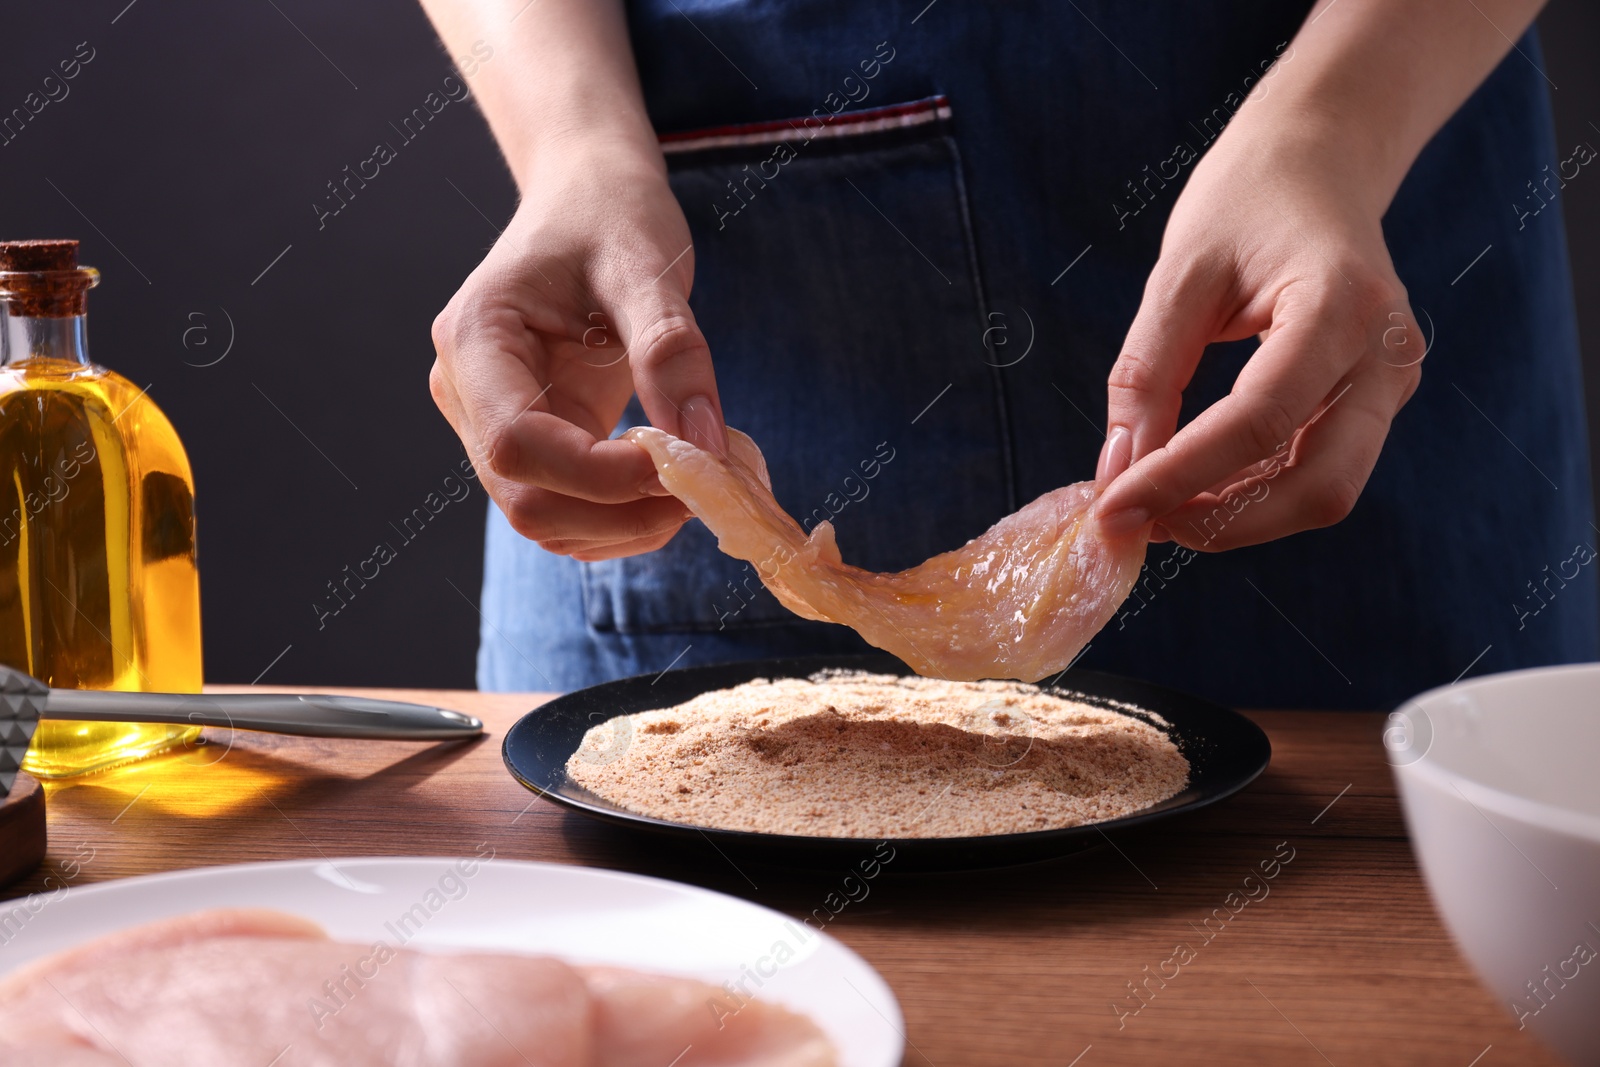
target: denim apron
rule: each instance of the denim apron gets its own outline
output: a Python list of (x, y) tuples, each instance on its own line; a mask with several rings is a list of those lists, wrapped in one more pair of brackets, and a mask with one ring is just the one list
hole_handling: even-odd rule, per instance
[[(959, 545), (1042, 492), (1092, 476), (1103, 437), (1106, 383), (1184, 179), (1274, 58), (1288, 65), (1304, 7), (1270, 0), (1159, 5), (1107, 0), (845, 4), (832, 0), (632, 0), (628, 17), (644, 91), (693, 235), (697, 266), (691, 305), (713, 351), (726, 417), (764, 448), (778, 500), (807, 526), (833, 521), (844, 560), (877, 570), (897, 570)], [(1569, 153), (1556, 150), (1537, 40), (1530, 34), (1424, 151), (1384, 221), (1397, 270), (1432, 341), (1419, 390), (1398, 419), (1356, 511), (1337, 526), (1219, 555), (1154, 545), (1135, 594), (1080, 661), (1243, 706), (1382, 708), (1462, 674), (1594, 658), (1597, 650), (1597, 569), (1575, 318), (1556, 188)], [(848, 628), (798, 620), (765, 592), (750, 565), (723, 556), (697, 521), (657, 553), (588, 565), (545, 553), (516, 533), (490, 508), (478, 684), (490, 690), (565, 690), (624, 675), (751, 657), (865, 650)], [(1185, 420), (1224, 394), (1256, 342), (1213, 346), (1186, 397)]]

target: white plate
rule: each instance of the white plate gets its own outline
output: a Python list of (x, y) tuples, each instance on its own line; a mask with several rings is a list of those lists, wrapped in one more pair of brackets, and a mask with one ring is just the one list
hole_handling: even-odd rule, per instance
[(709, 981), (740, 983), (758, 997), (807, 1014), (825, 1030), (840, 1053), (841, 1067), (898, 1067), (903, 1054), (903, 1021), (896, 999), (884, 980), (851, 949), (796, 920), (740, 899), (670, 881), (584, 867), (496, 859), (407, 857), (274, 862), (205, 868), (131, 878), (42, 894), (0, 906), (0, 975), (39, 957), (123, 928), (200, 909), (237, 906), (273, 908), (314, 920), (335, 939), (367, 944), (380, 939), (420, 950), (482, 950), (554, 955), (574, 963), (612, 964)]

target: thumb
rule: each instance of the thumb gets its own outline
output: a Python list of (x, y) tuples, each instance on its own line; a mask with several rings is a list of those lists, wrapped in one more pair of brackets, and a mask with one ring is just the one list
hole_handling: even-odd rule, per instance
[(649, 288), (628, 304), (619, 324), (622, 341), (628, 353), (636, 392), (652, 424), (700, 447), (722, 455), (726, 450), (726, 435), (710, 351), (684, 296), (658, 285)]
[(1106, 440), (1095, 477), (1103, 490), (1130, 466), (1167, 443), (1176, 431), (1184, 393), (1211, 338), (1215, 315), (1211, 282), (1202, 274), (1191, 271), (1183, 278), (1173, 278), (1158, 269), (1149, 279), (1140, 306), (1118, 358), (1108, 377), (1108, 408)]

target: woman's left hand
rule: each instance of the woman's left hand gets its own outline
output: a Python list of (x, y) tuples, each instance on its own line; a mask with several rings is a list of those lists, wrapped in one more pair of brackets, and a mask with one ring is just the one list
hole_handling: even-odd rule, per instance
[[(1338, 522), (1350, 512), (1372, 471), (1392, 420), (1418, 385), (1425, 345), (1383, 239), (1380, 221), (1383, 209), (1352, 170), (1328, 159), (1321, 146), (1259, 130), (1230, 129), (1201, 160), (1175, 206), (1134, 323), (1109, 379), (1108, 435), (1096, 477), (1103, 489), (1095, 514), (1107, 534), (1156, 523), (1155, 535), (1198, 550), (1223, 550)], [(1207, 345), (1255, 335), (1262, 339), (1229, 394), (1178, 431), (1181, 398)]]

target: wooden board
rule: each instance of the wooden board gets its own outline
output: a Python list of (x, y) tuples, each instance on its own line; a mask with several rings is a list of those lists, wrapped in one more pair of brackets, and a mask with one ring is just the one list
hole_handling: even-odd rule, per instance
[(45, 794), (37, 780), (19, 771), (9, 793), (0, 800), (0, 886), (5, 886), (34, 872), (44, 858), (47, 848)]

